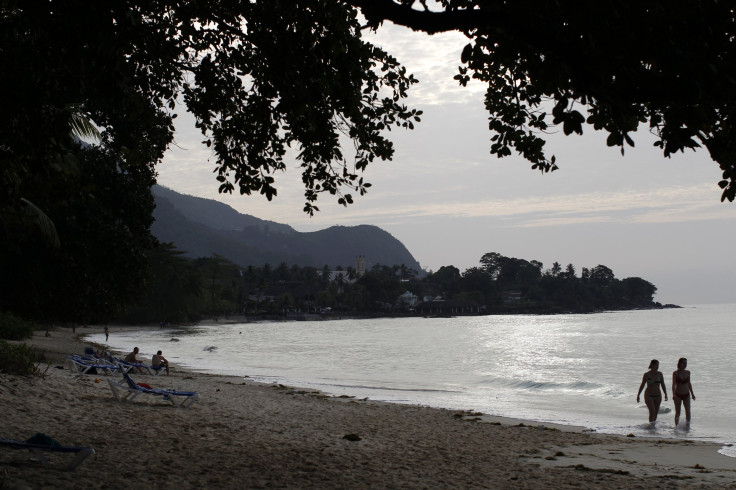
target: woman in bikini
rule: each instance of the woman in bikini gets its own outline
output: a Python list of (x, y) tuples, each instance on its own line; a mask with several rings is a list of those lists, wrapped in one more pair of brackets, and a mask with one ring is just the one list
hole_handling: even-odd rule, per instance
[(681, 406), (685, 405), (686, 423), (689, 424), (691, 419), (691, 411), (690, 398), (695, 401), (695, 398), (690, 380), (690, 371), (686, 369), (687, 365), (687, 358), (680, 358), (677, 365), (677, 370), (673, 372), (672, 385), (673, 400), (675, 403), (675, 426), (678, 425), (681, 412)]
[(655, 359), (650, 362), (649, 371), (644, 373), (637, 395), (637, 403), (640, 403), (640, 394), (646, 385), (646, 390), (644, 394), (645, 402), (649, 411), (649, 420), (652, 424), (656, 421), (661, 401), (661, 396), (660, 387), (664, 394), (664, 401), (668, 400), (666, 389), (662, 373), (658, 371), (659, 361)]

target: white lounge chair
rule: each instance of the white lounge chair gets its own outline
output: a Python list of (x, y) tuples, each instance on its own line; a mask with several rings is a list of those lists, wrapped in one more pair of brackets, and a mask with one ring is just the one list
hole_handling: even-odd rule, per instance
[(153, 366), (140, 363), (132, 363), (121, 359), (115, 358), (115, 363), (122, 369), (126, 372), (129, 372), (134, 369), (138, 369), (140, 371), (145, 372), (151, 375), (159, 375), (165, 372), (165, 366)]
[(107, 380), (110, 386), (114, 396), (119, 401), (131, 401), (141, 394), (148, 394), (158, 396), (162, 396), (164, 400), (171, 402), (176, 408), (187, 408), (194, 404), (199, 398), (199, 394), (195, 392), (180, 391), (163, 389), (147, 388), (139, 385), (132, 379), (128, 373), (123, 372), (123, 382), (117, 383), (110, 379)]
[(67, 356), (67, 362), (69, 363), (70, 369), (78, 374), (88, 374), (94, 370), (95, 375), (101, 373), (110, 375), (120, 370), (119, 366), (110, 364), (96, 363), (92, 361), (76, 355)]

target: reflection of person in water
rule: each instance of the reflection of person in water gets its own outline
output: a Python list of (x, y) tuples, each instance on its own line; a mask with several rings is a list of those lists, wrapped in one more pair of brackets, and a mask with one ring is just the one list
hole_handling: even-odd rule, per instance
[(690, 398), (695, 399), (690, 379), (690, 371), (686, 369), (687, 365), (687, 358), (680, 358), (677, 365), (677, 370), (673, 372), (672, 385), (673, 400), (675, 404), (675, 426), (678, 425), (681, 412), (681, 406), (685, 406), (686, 422), (689, 425), (691, 418), (691, 410)]
[(650, 362), (649, 371), (644, 373), (637, 395), (637, 404), (640, 400), (640, 394), (646, 385), (646, 389), (644, 393), (645, 402), (649, 411), (649, 421), (652, 423), (656, 421), (661, 401), (661, 396), (660, 387), (664, 394), (664, 400), (668, 400), (666, 389), (662, 373), (658, 371), (659, 364), (658, 360), (654, 359)]

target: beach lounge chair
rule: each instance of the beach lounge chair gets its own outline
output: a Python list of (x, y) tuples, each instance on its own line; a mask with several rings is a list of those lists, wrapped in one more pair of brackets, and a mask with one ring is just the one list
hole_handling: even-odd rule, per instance
[(11, 439), (0, 438), (0, 446), (9, 447), (15, 449), (24, 449), (32, 451), (41, 462), (45, 468), (50, 468), (52, 463), (48, 456), (44, 453), (54, 452), (61, 453), (72, 453), (76, 454), (75, 458), (68, 464), (60, 469), (65, 470), (73, 470), (78, 466), (89, 456), (96, 453), (93, 448), (85, 447), (63, 446), (64, 445), (34, 443), (24, 442)]
[(199, 394), (195, 392), (191, 392), (161, 389), (149, 388), (138, 385), (127, 372), (123, 372), (123, 382), (117, 383), (109, 378), (108, 381), (114, 396), (119, 401), (133, 401), (138, 395), (147, 394), (158, 396), (162, 396), (165, 401), (170, 401), (176, 408), (187, 408), (194, 404), (199, 398)]
[(101, 374), (99, 373), (112, 375), (115, 372), (120, 371), (120, 367), (116, 365), (99, 363), (83, 357), (75, 355), (67, 356), (67, 362), (69, 363), (70, 369), (78, 374)]
[(126, 372), (129, 372), (137, 367), (141, 371), (147, 373), (151, 375), (159, 375), (165, 371), (165, 366), (153, 366), (140, 363), (132, 363), (115, 357), (115, 363), (122, 369)]

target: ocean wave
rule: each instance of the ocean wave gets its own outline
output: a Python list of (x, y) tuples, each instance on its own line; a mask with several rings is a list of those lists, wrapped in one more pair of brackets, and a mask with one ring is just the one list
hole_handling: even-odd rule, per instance
[(355, 384), (337, 383), (324, 380), (319, 381), (311, 380), (286, 379), (282, 376), (278, 375), (273, 375), (261, 374), (259, 375), (250, 375), (249, 377), (256, 382), (269, 383), (277, 383), (298, 386), (310, 386), (328, 392), (334, 389), (343, 390), (357, 390), (380, 391), (396, 392), (417, 393), (462, 393), (462, 391), (454, 390), (440, 389), (420, 388), (380, 386), (364, 384)]
[(727, 444), (720, 449), (719, 448), (718, 453), (729, 457), (736, 458), (736, 446), (735, 446), (731, 444)]
[(435, 389), (413, 388), (390, 387), (384, 386), (356, 385), (337, 384), (324, 384), (327, 386), (338, 388), (357, 389), (361, 389), (381, 391), (411, 392), (418, 393), (461, 393), (463, 392), (455, 390)]
[(606, 386), (596, 383), (592, 383), (584, 381), (558, 382), (527, 380), (521, 380), (497, 378), (496, 379), (486, 380), (481, 384), (501, 386), (508, 388), (519, 389), (533, 391), (551, 391), (566, 390), (580, 392), (588, 392), (598, 390)]

